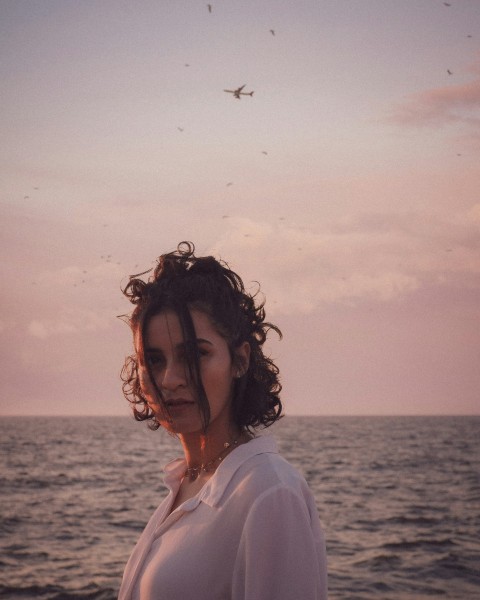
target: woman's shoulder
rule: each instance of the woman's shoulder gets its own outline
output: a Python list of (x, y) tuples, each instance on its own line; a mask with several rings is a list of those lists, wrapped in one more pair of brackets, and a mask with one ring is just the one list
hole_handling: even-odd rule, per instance
[(278, 489), (283, 489), (287, 488), (301, 496), (310, 495), (310, 491), (304, 477), (300, 471), (283, 457), (279, 452), (264, 452), (252, 456), (245, 461), (238, 469), (232, 478), (231, 482), (230, 491), (241, 490), (242, 495), (257, 498), (264, 493), (273, 492)]

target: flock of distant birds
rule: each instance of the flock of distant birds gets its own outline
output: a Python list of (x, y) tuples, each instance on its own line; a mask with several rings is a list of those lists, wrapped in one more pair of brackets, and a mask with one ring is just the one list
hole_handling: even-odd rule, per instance
[[(241, 96), (249, 96), (253, 98), (254, 90), (248, 92), (244, 92), (245, 84), (233, 90), (227, 89), (222, 90), (227, 93), (231, 93), (235, 99), (241, 99)], [(206, 5), (209, 13), (213, 13), (213, 5), (209, 3)], [(447, 2), (443, 2), (444, 7), (451, 7), (453, 3)], [(450, 76), (454, 74), (452, 70), (448, 68), (446, 73)], [(177, 125), (177, 130), (182, 133), (184, 132), (184, 128)], [(275, 36), (276, 34), (274, 29), (270, 29), (269, 31), (272, 36)], [(225, 185), (228, 187), (232, 186), (234, 182), (229, 182)], [(262, 149), (261, 153), (267, 156), (268, 152)], [(31, 198), (29, 195), (25, 195), (24, 200)], [(468, 38), (472, 38), (471, 33), (466, 36)], [(186, 68), (190, 66), (189, 63), (185, 63)], [(457, 153), (457, 156), (462, 156), (461, 153)], [(38, 190), (38, 187), (34, 187), (33, 190)]]
[[(254, 91), (246, 92), (243, 91), (246, 85), (245, 84), (233, 90), (225, 89), (222, 91), (233, 94), (234, 99), (241, 99), (242, 95), (253, 97)], [(102, 256), (99, 257), (106, 263), (112, 263), (112, 255)], [(206, 4), (209, 13), (212, 13), (213, 9), (213, 4)], [(443, 2), (444, 7), (451, 7), (452, 4), (448, 2)], [(275, 36), (275, 32), (274, 28), (269, 30), (272, 36)], [(446, 69), (449, 76), (453, 75), (453, 73), (450, 69)], [(228, 219), (231, 215), (223, 215), (221, 219)], [(185, 130), (181, 127), (176, 127), (181, 133)], [(225, 185), (229, 187), (233, 185), (233, 182), (229, 182)], [(263, 150), (261, 154), (268, 155), (267, 151)], [(29, 199), (30, 195), (25, 195), (24, 200)], [(277, 217), (281, 221), (285, 220), (285, 217)], [(468, 34), (466, 38), (472, 38), (472, 34)], [(445, 252), (451, 252), (452, 248), (448, 248)], [(39, 190), (39, 187), (34, 187), (35, 192)], [(104, 222), (103, 227), (107, 227), (109, 225)], [(246, 237), (251, 237), (248, 233), (243, 235)], [(83, 274), (87, 274), (87, 270), (83, 270)], [(186, 68), (190, 66), (188, 63), (185, 63)], [(85, 279), (82, 279), (82, 284), (86, 282)], [(77, 283), (73, 283), (74, 287), (77, 287)], [(36, 285), (36, 280), (31, 283)], [(462, 156), (459, 152), (456, 156)], [(118, 262), (115, 264), (119, 265), (122, 263)], [(134, 268), (138, 268), (138, 263)], [(301, 248), (297, 249), (301, 251)]]

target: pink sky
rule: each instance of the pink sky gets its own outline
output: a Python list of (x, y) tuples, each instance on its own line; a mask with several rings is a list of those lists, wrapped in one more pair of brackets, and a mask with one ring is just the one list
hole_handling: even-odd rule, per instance
[[(130, 310), (119, 290), (130, 274), (150, 268), (155, 258), (182, 240), (193, 240), (199, 253), (211, 253), (228, 261), (253, 290), (258, 280), (267, 299), (267, 316), (285, 332), (283, 341), (272, 340), (268, 348), (281, 367), (287, 414), (478, 414), (480, 381), (480, 72), (480, 10), (470, 1), (406, 3), (380, 0), (214, 2), (211, 15), (204, 2), (22, 1), (6, 0), (0, 5), (1, 53), (0, 75), (6, 89), (0, 121), (2, 170), (0, 196), (3, 295), (0, 328), (4, 380), (0, 402), (0, 414), (129, 414), (117, 374), (132, 345), (129, 330), (116, 316)], [(255, 94), (238, 101), (222, 90), (243, 84)]]

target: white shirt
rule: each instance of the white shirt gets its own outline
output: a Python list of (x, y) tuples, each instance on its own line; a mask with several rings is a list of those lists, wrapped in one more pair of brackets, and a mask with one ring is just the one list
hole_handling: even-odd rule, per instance
[(228, 455), (196, 496), (186, 501), (170, 514), (170, 510), (179, 488), (186, 466), (185, 459), (177, 459), (166, 465), (164, 482), (170, 492), (152, 516), (140, 537), (127, 563), (119, 595), (120, 600), (327, 600), (326, 548), (313, 495), (302, 475), (279, 455), (273, 438), (265, 436), (255, 438), (237, 448)]

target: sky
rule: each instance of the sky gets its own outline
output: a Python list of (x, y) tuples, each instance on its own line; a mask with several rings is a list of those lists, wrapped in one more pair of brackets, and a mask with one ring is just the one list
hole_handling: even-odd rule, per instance
[[(129, 327), (118, 317), (132, 309), (120, 291), (131, 275), (151, 268), (160, 254), (173, 250), (181, 240), (193, 240), (198, 255), (214, 254), (237, 271), (253, 294), (260, 284), (268, 319), (280, 327), (284, 339), (271, 338), (265, 350), (280, 366), (286, 415), (377, 415), (480, 414), (480, 12), (477, 0), (385, 0), (212, 0), (211, 12), (205, 2), (174, 0), (0, 0), (1, 159), (0, 190), (2, 304), (0, 318), (2, 377), (0, 415), (128, 415), (129, 407), (121, 392), (120, 368), (133, 347)], [(254, 94), (237, 99), (223, 90), (241, 87)]]

